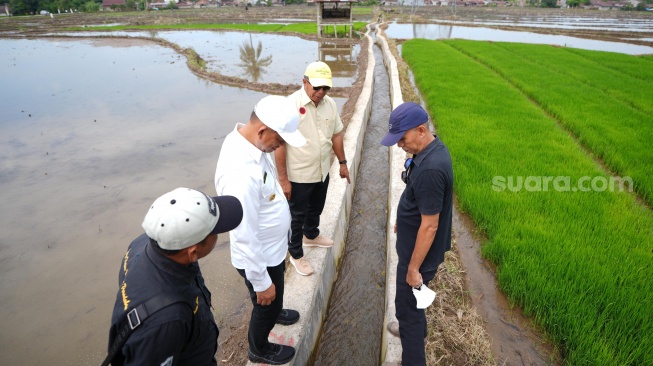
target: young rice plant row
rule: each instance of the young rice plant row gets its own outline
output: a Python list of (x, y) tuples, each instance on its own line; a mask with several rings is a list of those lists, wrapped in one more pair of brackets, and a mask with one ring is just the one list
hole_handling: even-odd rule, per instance
[[(650, 90), (651, 80), (628, 73), (619, 74), (621, 68), (634, 68), (643, 62), (653, 65), (645, 59), (543, 46), (533, 46), (452, 40), (448, 41), (411, 40), (403, 44), (402, 55), (413, 70), (416, 82), (441, 137), (451, 150), (456, 180), (455, 191), (462, 211), (470, 215), (488, 238), (482, 249), (483, 254), (497, 265), (498, 281), (503, 291), (543, 328), (560, 349), (567, 363), (575, 365), (653, 365), (653, 211), (638, 199), (638, 194), (650, 204), (653, 200), (651, 131), (653, 124), (650, 108), (632, 86)], [(578, 190), (575, 183), (587, 177), (609, 180), (611, 173), (594, 160), (596, 156), (603, 160), (610, 170), (633, 177), (637, 191)], [(555, 186), (536, 177), (566, 177), (570, 185)], [(533, 179), (529, 186), (516, 184), (518, 177)]]

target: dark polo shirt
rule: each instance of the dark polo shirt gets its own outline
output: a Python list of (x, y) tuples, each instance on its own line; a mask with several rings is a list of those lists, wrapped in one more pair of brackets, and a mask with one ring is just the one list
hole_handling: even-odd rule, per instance
[(435, 140), (430, 143), (425, 149), (414, 157), (412, 165), (409, 170), (406, 187), (400, 199), (397, 210), (397, 236), (396, 247), (400, 266), (408, 266), (414, 249), (418, 231), (421, 224), (421, 215), (434, 215), (439, 213), (439, 219), (438, 228), (432, 245), (420, 268), (420, 272), (435, 270), (444, 259), (444, 255), (451, 247), (452, 208), (453, 200), (453, 188), (454, 178), (450, 153), (442, 141), (436, 136)]

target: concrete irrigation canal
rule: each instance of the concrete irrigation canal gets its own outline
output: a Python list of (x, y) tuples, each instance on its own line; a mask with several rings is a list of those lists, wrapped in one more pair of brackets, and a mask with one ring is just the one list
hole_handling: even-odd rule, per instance
[[(403, 102), (396, 63), (383, 36), (367, 31), (367, 44), (360, 51), (369, 53), (364, 85), (345, 135), (346, 156), (350, 159), (351, 186), (340, 180), (332, 180), (325, 209), (321, 217), (323, 234), (334, 238), (335, 245), (331, 250), (305, 249), (305, 255), (314, 266), (315, 275), (307, 277), (299, 276), (293, 271), (288, 272), (284, 306), (297, 309), (303, 315), (298, 324), (288, 327), (276, 327), (271, 336), (273, 341), (296, 346), (297, 354), (291, 365), (397, 365), (401, 358), (400, 340), (384, 330), (388, 322), (394, 320), (395, 269), (396, 265), (395, 236), (391, 229), (394, 223), (396, 206), (404, 186), (399, 177), (406, 154), (395, 146), (389, 149), (380, 145), (380, 140), (387, 130), (387, 123), (391, 110)], [(497, 361), (507, 365), (544, 365), (553, 363), (542, 349), (542, 341), (530, 330), (523, 318), (514, 314), (498, 291), (491, 272), (482, 270), (483, 260), (468, 260), (478, 248), (478, 243), (470, 238), (469, 227), (459, 224), (462, 215), (457, 214), (454, 234), (466, 246), (465, 263), (476, 276), (467, 281), (480, 281), (484, 286), (473, 286), (475, 296), (488, 292), (490, 299), (481, 308), (489, 333), (493, 335), (492, 350)], [(333, 164), (330, 175), (337, 175), (337, 165)]]
[(377, 365), (380, 358), (381, 343), (385, 303), (384, 302), (385, 288), (387, 201), (389, 170), (387, 148), (379, 143), (387, 131), (387, 123), (391, 110), (388, 76), (383, 63), (382, 53), (378, 46), (374, 46), (374, 78), (371, 114), (367, 125), (349, 223), (345, 251), (331, 297), (315, 359), (314, 365), (345, 365), (354, 362), (358, 365)]

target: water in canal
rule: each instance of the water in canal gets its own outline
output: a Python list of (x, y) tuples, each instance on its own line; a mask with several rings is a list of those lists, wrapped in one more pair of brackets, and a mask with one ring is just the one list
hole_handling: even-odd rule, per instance
[(314, 365), (378, 365), (380, 360), (381, 341), (385, 308), (386, 233), (388, 193), (388, 148), (379, 143), (387, 131), (387, 124), (391, 110), (388, 75), (384, 66), (381, 52), (378, 46), (374, 46), (375, 67), (371, 114), (365, 134), (360, 165), (354, 194), (344, 255), (330, 299), (328, 309), (322, 329), (321, 338), (314, 357)]

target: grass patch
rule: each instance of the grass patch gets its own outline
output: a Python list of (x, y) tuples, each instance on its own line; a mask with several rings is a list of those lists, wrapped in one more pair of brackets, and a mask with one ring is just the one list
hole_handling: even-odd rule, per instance
[[(581, 144), (602, 160), (609, 168), (622, 177), (631, 177), (636, 191), (644, 198), (649, 205), (653, 205), (653, 151), (650, 144), (653, 140), (653, 113), (650, 109), (653, 98), (653, 83), (642, 82), (606, 68), (598, 67), (585, 69), (568, 65), (558, 60), (577, 54), (582, 55), (581, 60), (596, 54), (602, 62), (607, 56), (603, 53), (568, 52), (563, 49), (546, 46), (480, 42), (456, 40), (447, 43), (495, 71), (526, 94), (544, 110), (556, 118), (577, 137)], [(624, 62), (629, 59), (636, 64), (642, 61), (630, 55), (629, 58), (619, 58)], [(631, 88), (631, 84), (639, 89), (641, 97)]]
[[(462, 210), (468, 213), (489, 238), (483, 247), (483, 254), (497, 265), (498, 281), (503, 291), (544, 329), (561, 348), (567, 363), (577, 365), (653, 364), (653, 273), (653, 213), (638, 202), (633, 194), (625, 192), (559, 191), (550, 186), (547, 190), (509, 189), (496, 184), (495, 177), (566, 176), (574, 183), (584, 176), (608, 178), (605, 173), (577, 144), (540, 105), (533, 103), (515, 83), (481, 63), (494, 57), (493, 52), (507, 52), (499, 47), (481, 50), (477, 42), (449, 42), (412, 40), (403, 44), (403, 57), (412, 68), (419, 88), (443, 140), (451, 150), (456, 178), (455, 190)], [(519, 65), (504, 65), (516, 74), (533, 66), (522, 59)], [(555, 61), (542, 56), (543, 63), (553, 65)], [(532, 84), (539, 84), (539, 75), (532, 75)], [(531, 84), (525, 83), (520, 87), (530, 91)], [(473, 58), (458, 49), (475, 54)]]
[[(317, 34), (317, 23), (295, 23), (286, 25), (280, 24), (248, 24), (236, 23), (234, 24), (176, 24), (134, 25), (103, 26), (83, 27), (70, 27), (63, 29), (70, 31), (115, 31), (138, 30), (207, 30), (226, 29), (261, 32), (292, 32), (306, 34)], [(364, 29), (367, 23), (363, 22), (354, 22), (354, 30), (359, 31)], [(337, 26), (338, 37), (345, 36), (345, 26)], [(325, 34), (333, 34), (333, 27), (325, 27)]]
[(128, 25), (106, 26), (78, 27), (73, 27), (65, 28), (65, 30), (74, 31), (114, 31), (137, 30), (202, 30), (225, 29), (230, 29), (250, 31), (269, 32), (276, 32), (284, 26), (281, 24), (152, 24), (150, 25)]

